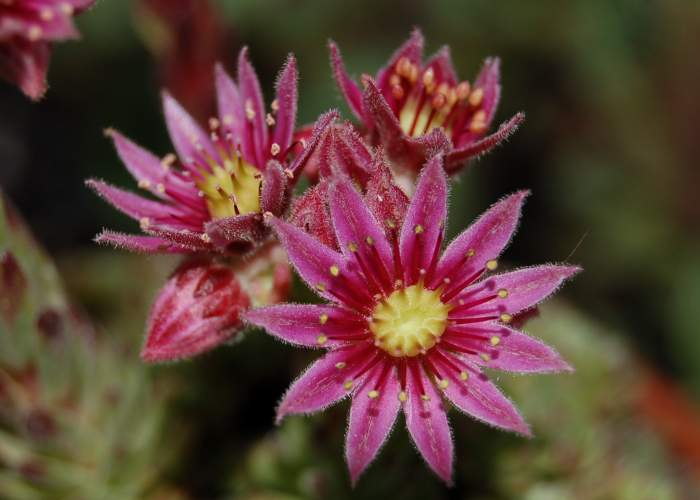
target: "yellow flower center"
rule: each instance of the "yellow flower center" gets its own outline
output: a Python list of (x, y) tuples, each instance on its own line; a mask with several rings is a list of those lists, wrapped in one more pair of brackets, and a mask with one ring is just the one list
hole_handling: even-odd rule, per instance
[(447, 324), (447, 319), (450, 306), (442, 302), (440, 298), (440, 291), (428, 290), (420, 283), (406, 288), (394, 291), (389, 297), (378, 303), (373, 312), (370, 328), (375, 337), (376, 345), (391, 355), (397, 357), (405, 356), (412, 357), (425, 352), (434, 346), (445, 331)]
[(260, 211), (260, 194), (262, 179), (260, 172), (253, 166), (246, 162), (240, 157), (226, 159), (222, 165), (215, 164), (210, 166), (210, 171), (202, 172), (203, 179), (197, 182), (197, 186), (205, 197), (208, 209), (213, 218), (223, 218), (238, 215), (242, 215)]

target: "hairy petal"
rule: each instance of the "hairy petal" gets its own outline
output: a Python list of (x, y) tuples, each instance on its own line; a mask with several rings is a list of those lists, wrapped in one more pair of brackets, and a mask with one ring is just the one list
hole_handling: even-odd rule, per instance
[[(298, 378), (292, 384), (284, 396), (277, 410), (277, 422), (279, 423), (287, 414), (312, 413), (328, 407), (348, 395), (361, 381), (352, 378), (363, 366), (364, 360), (373, 349), (368, 343), (354, 346), (332, 350), (315, 362)], [(345, 385), (349, 381), (353, 381), (353, 385)]]
[(327, 201), (327, 192), (329, 185), (329, 181), (322, 178), (318, 184), (308, 189), (299, 197), (294, 201), (289, 221), (298, 227), (302, 229), (317, 239), (323, 244), (333, 249), (338, 249), (337, 241), (331, 219)]
[(394, 367), (380, 362), (370, 374), (362, 387), (354, 393), (350, 412), (348, 430), (346, 436), (345, 453), (352, 484), (355, 485), (361, 474), (374, 459), (389, 435), (396, 419), (400, 405), (398, 397), (400, 387)]
[(95, 242), (102, 244), (107, 244), (117, 248), (138, 253), (154, 254), (157, 253), (191, 253), (190, 249), (176, 245), (169, 241), (158, 237), (126, 234), (113, 231), (105, 230), (95, 238)]
[(490, 360), (485, 362), (482, 358), (476, 357), (475, 362), (489, 368), (518, 373), (553, 373), (565, 371), (573, 371), (572, 367), (551, 347), (541, 341), (523, 333), (506, 327), (500, 327), (498, 336), (500, 340), (490, 356)]
[(396, 184), (390, 169), (384, 158), (383, 150), (378, 149), (375, 156), (372, 173), (366, 185), (365, 201), (374, 215), (391, 237), (395, 239), (402, 224), (410, 202), (409, 198)]
[(387, 93), (390, 88), (389, 81), (392, 74), (394, 73), (396, 65), (401, 58), (406, 57), (411, 63), (420, 67), (423, 54), (424, 38), (420, 29), (414, 27), (408, 40), (393, 53), (388, 62), (377, 74), (376, 80), (382, 92)]
[(451, 484), (453, 453), (453, 445), (446, 413), (440, 395), (420, 364), (416, 361), (410, 360), (409, 365), (406, 390), (407, 394), (407, 401), (403, 403), (403, 408), (406, 418), (406, 424), (410, 434), (419, 451), (431, 469), (447, 483)]
[(283, 169), (281, 164), (275, 160), (270, 160), (265, 168), (264, 175), (264, 180), (260, 197), (260, 204), (262, 212), (269, 212), (275, 215), (280, 215), (285, 211), (288, 206), (289, 200), (288, 184), (289, 180)]
[(305, 147), (293, 161), (288, 168), (291, 173), (298, 179), (297, 174), (301, 172), (316, 150), (322, 139), (339, 115), (337, 110), (330, 110), (320, 116), (315, 123), (309, 140)]
[(487, 262), (498, 257), (510, 240), (517, 226), (520, 216), (523, 202), (529, 192), (522, 191), (509, 196), (496, 203), (450, 243), (439, 262), (436, 274), (436, 281), (448, 277), (454, 282), (458, 282), (475, 271), (483, 269)]
[(433, 158), (424, 168), (417, 185), (416, 191), (408, 208), (401, 231), (400, 242), (401, 259), (407, 272), (406, 281), (412, 283), (419, 278), (418, 269), (430, 270), (432, 260), (437, 257), (436, 248), (442, 240), (447, 212), (447, 181), (442, 166), (442, 158), (438, 156)]
[(266, 160), (269, 158), (268, 143), (268, 129), (265, 120), (265, 111), (263, 97), (258, 78), (256, 73), (248, 58), (248, 50), (246, 46), (239, 52), (238, 67), (238, 79), (240, 96), (246, 113), (246, 127), (250, 128), (255, 149), (254, 164), (261, 166), (266, 164)]
[(480, 88), (485, 92), (482, 99), (481, 108), (486, 112), (486, 121), (487, 125), (491, 123), (500, 99), (501, 90), (500, 81), (500, 59), (496, 57), (489, 57), (484, 62), (482, 69), (476, 79), (474, 85), (475, 88)]
[(277, 144), (282, 152), (286, 152), (291, 144), (296, 120), (298, 93), (297, 85), (298, 75), (296, 61), (294, 55), (290, 54), (276, 82), (276, 98), (278, 105), (278, 111), (275, 117), (276, 123), (272, 139), (272, 142)]
[(361, 333), (365, 330), (366, 320), (362, 317), (346, 309), (330, 305), (298, 304), (281, 304), (251, 310), (244, 314), (243, 319), (255, 325), (266, 329), (269, 333), (282, 340), (293, 344), (309, 347), (336, 347), (344, 343), (341, 337), (355, 333)]
[(219, 117), (223, 130), (231, 133), (234, 141), (240, 145), (242, 157), (255, 164), (256, 154), (253, 140), (252, 131), (247, 125), (244, 104), (238, 88), (221, 64), (217, 64), (215, 68), (215, 82), (216, 86)]
[(204, 131), (196, 122), (168, 92), (163, 92), (162, 98), (166, 123), (172, 143), (180, 158), (184, 163), (189, 163), (194, 159), (199, 159), (202, 163), (206, 164), (206, 154), (215, 159), (219, 158), (218, 154), (209, 137)]
[[(581, 271), (580, 267), (574, 266), (552, 265), (542, 265), (522, 269), (489, 277), (484, 283), (489, 290), (507, 290), (508, 296), (498, 301), (499, 309), (512, 315), (536, 305), (556, 291), (563, 283), (567, 279)], [(482, 309), (490, 307), (485, 305), (471, 310), (471, 314), (478, 315)], [(477, 284), (465, 289), (464, 293), (469, 294), (473, 287), (480, 286)]]
[(438, 353), (432, 352), (429, 360), (435, 365), (440, 372), (441, 379), (447, 381), (447, 386), (444, 390), (444, 394), (458, 409), (486, 423), (527, 436), (531, 435), (529, 428), (514, 406), (482, 372), (474, 365), (469, 364), (450, 353)]

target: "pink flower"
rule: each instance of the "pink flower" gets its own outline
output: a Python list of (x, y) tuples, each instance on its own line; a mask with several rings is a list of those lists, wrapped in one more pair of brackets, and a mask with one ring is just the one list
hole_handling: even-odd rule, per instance
[(492, 135), (485, 136), (493, 120), (500, 95), (499, 62), (497, 58), (487, 58), (480, 73), (472, 84), (466, 81), (459, 82), (451, 61), (449, 48), (445, 46), (426, 62), (422, 62), (424, 40), (420, 31), (416, 28), (407, 42), (394, 53), (386, 66), (379, 71), (374, 79), (366, 75), (362, 79), (364, 91), (348, 75), (336, 43), (330, 42), (331, 60), (335, 79), (351, 110), (361, 122), (372, 143), (383, 145), (394, 166), (395, 174), (409, 176), (413, 180), (427, 159), (438, 152), (445, 153), (445, 168), (448, 173), (456, 173), (469, 159), (489, 151), (513, 133), (525, 117), (519, 112)]
[(423, 170), (397, 239), (390, 239), (351, 181), (341, 176), (328, 185), (328, 199), (338, 250), (322, 244), (298, 227), (272, 216), (268, 218), (302, 279), (330, 303), (323, 305), (282, 304), (248, 311), (244, 319), (293, 344), (329, 350), (292, 384), (278, 407), (277, 420), (289, 414), (316, 412), (350, 395), (352, 399), (346, 443), (346, 456), (353, 484), (376, 455), (402, 408), (410, 435), (431, 469), (447, 482), (451, 481), (453, 445), (442, 397), (464, 412), (489, 424), (527, 436), (531, 430), (509, 400), (486, 378), (483, 367), (516, 372), (540, 373), (572, 370), (551, 347), (509, 326), (514, 316), (544, 300), (580, 269), (574, 266), (542, 265), (494, 275), (498, 257), (515, 230), (526, 193), (521, 191), (498, 202), (441, 252), (447, 209), (447, 183), (440, 156), (434, 157)]
[(46, 79), (52, 42), (79, 38), (79, 34), (73, 22), (73, 16), (85, 10), (93, 4), (95, 0), (0, 0), (0, 76), (5, 79), (19, 86), (24, 93), (32, 99), (37, 100), (43, 96), (47, 86)]
[(120, 157), (141, 188), (153, 195), (157, 200), (147, 199), (97, 180), (88, 180), (88, 185), (118, 209), (137, 220), (148, 236), (128, 235), (107, 231), (98, 236), (97, 241), (136, 251), (183, 253), (210, 251), (239, 253), (253, 248), (266, 237), (267, 231), (262, 221), (263, 211), (279, 215), (287, 208), (296, 172), (302, 169), (323, 131), (335, 118), (336, 112), (328, 112), (318, 120), (314, 133), (304, 149), (292, 161), (288, 153), (291, 147), (297, 107), (297, 74), (295, 58), (290, 55), (277, 80), (277, 95), (271, 106), (271, 112), (266, 112), (258, 79), (244, 47), (238, 58), (238, 85), (218, 65), (215, 72), (219, 117), (209, 119), (209, 134), (167, 93), (163, 94), (164, 113), (169, 133), (177, 154), (169, 154), (160, 159), (114, 131), (109, 131)]

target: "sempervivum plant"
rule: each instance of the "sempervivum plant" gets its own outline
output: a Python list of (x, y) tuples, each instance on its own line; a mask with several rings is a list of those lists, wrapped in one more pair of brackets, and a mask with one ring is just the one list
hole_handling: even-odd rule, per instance
[(18, 85), (25, 94), (34, 100), (41, 99), (47, 88), (46, 78), (50, 57), (52, 42), (80, 38), (72, 18), (92, 5), (95, 0), (1, 0), (0, 5), (0, 77)]
[[(199, 354), (231, 338), (240, 328), (239, 312), (251, 304), (250, 289), (261, 289), (258, 283), (240, 280), (231, 270), (245, 259), (247, 267), (256, 267), (255, 262), (269, 259), (268, 247), (269, 231), (263, 222), (263, 211), (280, 216), (286, 211), (297, 175), (314, 150), (324, 131), (336, 116), (335, 112), (328, 112), (320, 118), (311, 137), (296, 155), (291, 154), (297, 106), (297, 74), (295, 58), (290, 55), (279, 76), (270, 112), (266, 112), (258, 79), (244, 47), (238, 59), (238, 83), (234, 82), (219, 65), (215, 72), (219, 116), (210, 119), (208, 133), (166, 92), (163, 96), (165, 119), (177, 156), (171, 153), (161, 159), (114, 131), (109, 131), (121, 159), (140, 187), (157, 199), (149, 199), (96, 180), (89, 180), (88, 185), (118, 209), (137, 220), (146, 235), (129, 235), (107, 230), (97, 237), (96, 241), (139, 252), (183, 254), (194, 259), (178, 268), (155, 302), (142, 357), (149, 361), (164, 361)], [(260, 296), (255, 304), (270, 303), (278, 293), (273, 289), (267, 298)], [(284, 275), (285, 262), (278, 260), (273, 274)], [(281, 279), (280, 291), (288, 280)]]
[(61, 282), (53, 265), (0, 194), (0, 498), (22, 500), (69, 498), (147, 498), (163, 467), (177, 449), (178, 440), (164, 440), (166, 394), (154, 386), (145, 367), (126, 354), (121, 346), (96, 333), (83, 317), (76, 314), (66, 299)]
[(430, 467), (446, 482), (451, 482), (453, 447), (443, 399), (447, 400), (462, 411), (489, 424), (528, 436), (531, 430), (509, 400), (488, 379), (483, 368), (520, 372), (554, 372), (571, 370), (570, 366), (550, 347), (510, 326), (514, 316), (545, 299), (580, 269), (574, 266), (544, 265), (493, 275), (499, 256), (515, 230), (526, 193), (520, 192), (499, 201), (441, 252), (447, 212), (447, 181), (440, 156), (435, 157), (424, 168), (396, 238), (390, 238), (351, 181), (339, 175), (329, 184), (327, 197), (337, 248), (331, 248), (298, 227), (271, 215), (267, 216), (302, 279), (330, 304), (321, 305), (280, 304), (246, 312), (245, 319), (287, 342), (329, 350), (293, 383), (278, 407), (278, 420), (289, 414), (316, 412), (348, 396), (353, 396), (346, 439), (346, 457), (353, 483), (370, 463), (389, 434), (400, 409), (404, 412), (409, 434)]
[(448, 173), (455, 173), (470, 159), (488, 151), (510, 136), (525, 117), (521, 112), (505, 123), (492, 135), (486, 135), (492, 123), (500, 96), (499, 59), (487, 58), (480, 73), (472, 83), (459, 80), (452, 64), (448, 46), (444, 47), (427, 61), (422, 60), (424, 39), (420, 31), (415, 29), (407, 42), (398, 49), (374, 78), (364, 75), (362, 81), (363, 89), (348, 75), (336, 43), (330, 44), (332, 66), (336, 81), (350, 108), (360, 121), (361, 128), (373, 145), (381, 144), (385, 149), (398, 177), (408, 177), (407, 186), (411, 186), (425, 162), (431, 155), (441, 151), (445, 154), (445, 168)]

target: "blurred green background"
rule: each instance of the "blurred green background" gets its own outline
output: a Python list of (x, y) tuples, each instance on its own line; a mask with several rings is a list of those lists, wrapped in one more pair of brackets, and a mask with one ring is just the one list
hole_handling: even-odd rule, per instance
[[(172, 415), (160, 430), (179, 439), (154, 439), (143, 445), (175, 455), (133, 498), (386, 498), (601, 498), (692, 498), (700, 481), (700, 445), (696, 403), (700, 398), (700, 183), (698, 125), (700, 118), (700, 3), (689, 0), (395, 1), (224, 0), (208, 2), (98, 0), (96, 7), (78, 19), (83, 41), (56, 45), (49, 75), (50, 89), (44, 101), (33, 105), (11, 86), (0, 83), (0, 184), (40, 241), (55, 258), (71, 299), (85, 310), (111, 345), (134, 364), (149, 303), (174, 260), (132, 256), (95, 246), (90, 240), (103, 226), (132, 232), (138, 228), (83, 187), (85, 177), (100, 177), (122, 186), (134, 185), (101, 130), (113, 126), (161, 156), (170, 151), (158, 96), (162, 84), (172, 89), (202, 118), (212, 103), (210, 61), (221, 58), (232, 72), (238, 48), (248, 45), (268, 97), (278, 69), (289, 51), (296, 53), (300, 71), (300, 123), (310, 122), (329, 107), (338, 107), (349, 117), (330, 76), (326, 40), (338, 41), (351, 74), (374, 73), (416, 25), (423, 29), (430, 52), (449, 43), (460, 77), (471, 80), (487, 55), (501, 56), (503, 93), (497, 121), (523, 109), (528, 115), (524, 127), (504, 146), (476, 163), (460, 177), (452, 192), (450, 228), (453, 234), (501, 196), (520, 188), (533, 189), (519, 233), (505, 256), (508, 265), (527, 265), (547, 261), (580, 263), (586, 270), (528, 328), (566, 354), (579, 371), (572, 376), (500, 378), (539, 436), (528, 442), (485, 428), (452, 411), (457, 456), (456, 487), (448, 491), (422, 465), (401, 425), (353, 495), (341, 460), (346, 404), (312, 419), (292, 419), (278, 430), (272, 425), (274, 406), (290, 380), (314, 357), (252, 331), (243, 341), (188, 363), (144, 370), (141, 376), (173, 387), (157, 400)], [(165, 5), (179, 19), (198, 19), (178, 31), (179, 41), (168, 38), (168, 23), (153, 13)]]

